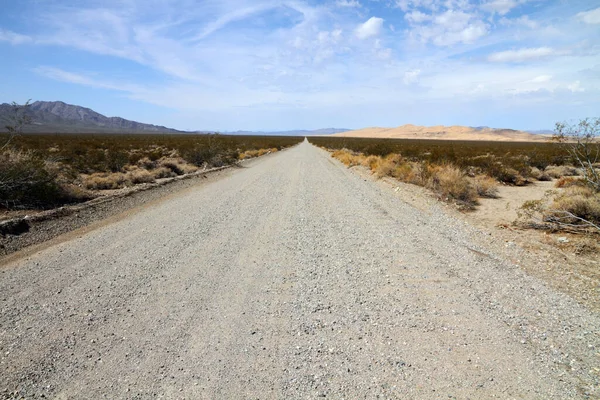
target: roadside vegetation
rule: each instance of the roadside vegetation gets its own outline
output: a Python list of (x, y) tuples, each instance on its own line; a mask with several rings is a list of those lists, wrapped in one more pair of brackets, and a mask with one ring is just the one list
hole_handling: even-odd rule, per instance
[(400, 181), (429, 188), (443, 200), (456, 203), (463, 209), (470, 210), (475, 208), (480, 198), (496, 198), (499, 194), (499, 185), (525, 186), (535, 182), (556, 180), (556, 190), (548, 193), (545, 199), (524, 204), (521, 211), (528, 226), (547, 229), (591, 232), (600, 231), (600, 191), (598, 183), (598, 173), (600, 169), (599, 119), (581, 121), (577, 125), (558, 124), (553, 141), (545, 143), (494, 142), (424, 140), (323, 137), (311, 138), (311, 142), (330, 151), (333, 156), (349, 167), (360, 165), (367, 168), (380, 178), (391, 177)]
[(14, 105), (14, 118), (7, 122), (6, 133), (0, 135), (0, 209), (8, 210), (23, 209), (45, 209), (88, 200), (102, 194), (102, 191), (117, 189), (192, 173), (201, 170), (233, 164), (241, 160), (259, 156), (299, 143), (303, 137), (231, 136), (209, 134), (22, 134), (22, 127), (29, 122), (24, 115), (24, 106)]

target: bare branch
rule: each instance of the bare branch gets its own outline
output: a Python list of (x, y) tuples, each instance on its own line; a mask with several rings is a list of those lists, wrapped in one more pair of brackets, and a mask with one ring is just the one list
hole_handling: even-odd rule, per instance
[(14, 139), (22, 134), (24, 126), (31, 124), (32, 120), (30, 116), (27, 112), (27, 110), (31, 102), (30, 98), (24, 105), (20, 105), (15, 102), (12, 102), (12, 114), (8, 118), (7, 125), (4, 126), (8, 133), (8, 137), (5, 142), (0, 149), (0, 151), (4, 151), (11, 143)]

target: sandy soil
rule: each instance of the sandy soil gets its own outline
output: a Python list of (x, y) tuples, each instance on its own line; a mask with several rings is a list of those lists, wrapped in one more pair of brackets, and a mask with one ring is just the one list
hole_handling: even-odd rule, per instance
[(325, 152), (306, 143), (207, 184), (193, 187), (103, 225), (4, 264), (0, 271), (0, 392), (4, 398), (190, 398), (194, 399), (235, 398), (374, 398), (493, 398), (560, 399), (598, 396), (599, 315), (524, 270), (510, 257), (488, 246), (489, 236), (433, 204), (421, 210), (402, 200), (405, 189), (396, 191), (384, 182), (367, 179), (342, 166)]
[[(527, 186), (499, 186), (499, 199), (480, 199), (480, 204), (474, 211), (462, 212), (452, 205), (440, 202), (432, 192), (424, 188), (408, 184), (387, 177), (377, 182), (393, 189), (401, 200), (426, 213), (435, 213), (442, 212), (452, 217), (465, 222), (484, 235), (474, 234), (473, 240), (512, 261), (526, 272), (543, 280), (555, 289), (572, 297), (589, 309), (600, 313), (600, 244), (597, 236), (589, 237), (585, 235), (560, 232), (550, 232), (523, 228), (518, 222), (518, 210), (525, 201), (542, 199), (549, 190), (558, 191), (554, 186), (555, 182), (536, 182)], [(352, 167), (352, 171), (371, 181), (377, 181), (375, 176), (365, 167)]]
[(334, 134), (331, 136), (348, 137), (387, 138), (420, 139), (459, 140), (511, 141), (521, 142), (544, 141), (548, 140), (548, 136), (536, 135), (530, 133), (508, 129), (496, 129), (486, 128), (478, 130), (470, 127), (460, 126), (442, 126), (442, 125), (430, 127), (411, 125), (409, 124), (394, 128), (386, 128), (374, 127)]
[(474, 218), (481, 221), (481, 223), (491, 226), (511, 225), (518, 217), (518, 210), (526, 201), (542, 199), (548, 191), (555, 191), (559, 190), (554, 187), (555, 181), (546, 181), (544, 182), (536, 181), (526, 186), (518, 186), (500, 185), (497, 199), (482, 198), (479, 200), (480, 204), (472, 214)]

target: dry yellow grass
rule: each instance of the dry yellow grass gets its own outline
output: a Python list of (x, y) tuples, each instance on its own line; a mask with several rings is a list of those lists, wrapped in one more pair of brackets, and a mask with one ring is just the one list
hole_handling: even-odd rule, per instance
[(157, 166), (170, 169), (171, 171), (178, 175), (188, 174), (194, 172), (199, 169), (195, 166), (186, 162), (183, 158), (177, 157), (163, 157), (157, 161)]
[(337, 150), (332, 153), (332, 156), (340, 161), (345, 165), (349, 167), (361, 164), (361, 156), (355, 155), (351, 151), (344, 149), (340, 149), (342, 150)]
[(90, 190), (106, 190), (117, 189), (123, 187), (128, 181), (125, 174), (120, 172), (114, 173), (95, 173), (90, 175), (83, 178), (83, 183), (84, 187)]
[(571, 176), (563, 176), (556, 181), (555, 186), (557, 188), (566, 188), (574, 186), (586, 186), (586, 184), (584, 180), (583, 179)]
[(248, 150), (244, 152), (239, 154), (238, 159), (242, 160), (257, 157), (264, 156), (262, 155), (273, 153), (278, 151), (278, 149), (276, 148), (263, 148), (265, 149), (252, 150)]
[[(455, 200), (471, 208), (477, 201), (478, 190), (470, 183), (469, 179), (459, 168), (452, 166), (428, 166), (424, 164), (407, 162), (398, 154), (391, 154), (385, 157), (371, 155), (366, 157), (361, 154), (355, 154), (347, 149), (333, 151), (332, 156), (347, 166), (361, 165), (367, 168), (379, 177), (391, 176), (401, 181), (430, 188), (444, 198)], [(492, 196), (495, 185), (495, 181), (491, 178), (485, 181), (480, 177), (482, 193)]]
[(473, 180), (474, 186), (477, 193), (480, 197), (489, 198), (498, 198), (498, 182), (494, 179), (488, 176), (484, 175), (478, 175)]
[(161, 167), (150, 171), (150, 172), (155, 179), (169, 178), (171, 177), (178, 176), (171, 169), (163, 167)]
[(133, 184), (148, 183), (155, 182), (155, 178), (152, 173), (145, 169), (141, 169), (137, 168), (138, 169), (133, 169), (126, 174), (126, 179)]
[(546, 168), (544, 172), (548, 175), (553, 178), (560, 178), (564, 176), (574, 176), (578, 175), (576, 167), (561, 165), (562, 166), (551, 165)]
[(146, 157), (144, 157), (139, 160), (138, 160), (136, 164), (138, 166), (147, 170), (150, 170), (155, 168), (156, 164), (154, 161), (150, 160), (150, 158)]
[(363, 159), (362, 158), (361, 164), (366, 167), (373, 171), (373, 172), (377, 170), (382, 161), (382, 158), (378, 156), (371, 155), (367, 157)]
[(555, 198), (549, 209), (549, 215), (555, 214), (560, 216), (569, 223), (578, 223), (577, 219), (561, 216), (560, 213), (566, 212), (571, 214), (576, 217), (582, 218), (595, 224), (600, 224), (600, 194), (588, 187), (578, 186), (572, 186), (567, 188)]
[(431, 176), (428, 181), (427, 186), (443, 197), (449, 199), (454, 199), (470, 207), (471, 207), (477, 203), (477, 192), (473, 186), (472, 186), (467, 177), (459, 168), (452, 166), (437, 166), (431, 172)]

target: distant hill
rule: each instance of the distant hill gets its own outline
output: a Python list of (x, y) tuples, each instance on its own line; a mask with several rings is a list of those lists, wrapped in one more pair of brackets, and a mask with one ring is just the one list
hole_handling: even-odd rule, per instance
[(278, 131), (271, 131), (267, 132), (263, 131), (243, 131), (227, 132), (223, 132), (224, 134), (239, 135), (256, 135), (279, 136), (314, 136), (327, 135), (346, 132), (350, 129), (324, 128), (325, 129), (309, 130), (300, 130)]
[(556, 133), (555, 132), (554, 130), (529, 130), (525, 132), (527, 132), (538, 135), (546, 135), (551, 136)]
[(429, 127), (408, 124), (394, 128), (386, 128), (374, 127), (334, 134), (331, 136), (352, 137), (385, 138), (421, 139), (454, 140), (462, 140), (520, 142), (529, 142), (544, 141), (548, 140), (549, 136), (509, 129), (497, 129), (486, 127), (446, 126), (441, 125)]
[[(28, 107), (27, 112), (33, 123), (24, 128), (25, 132), (69, 133), (76, 132), (84, 133), (88, 132), (129, 133), (133, 132), (146, 133), (183, 133), (180, 131), (160, 126), (133, 121), (118, 117), (107, 117), (88, 108), (69, 104), (59, 101), (36, 101)], [(0, 105), (0, 130), (4, 130), (8, 118), (12, 113), (12, 106), (5, 103)]]

